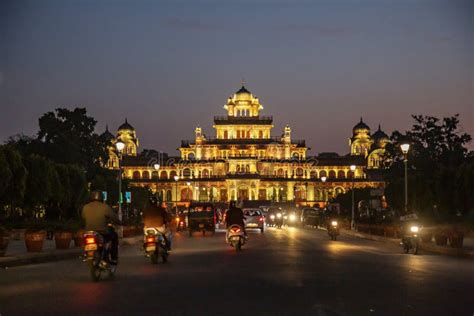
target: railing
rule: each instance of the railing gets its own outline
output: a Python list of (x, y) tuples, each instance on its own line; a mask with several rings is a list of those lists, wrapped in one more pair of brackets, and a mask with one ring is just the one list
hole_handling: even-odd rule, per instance
[(230, 122), (239, 121), (273, 121), (273, 117), (271, 116), (214, 116), (214, 121), (226, 121)]

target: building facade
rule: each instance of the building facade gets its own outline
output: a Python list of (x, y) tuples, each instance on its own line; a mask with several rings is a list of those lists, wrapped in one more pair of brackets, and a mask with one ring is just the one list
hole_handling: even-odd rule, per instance
[[(224, 106), (227, 115), (214, 117), (214, 136), (206, 136), (199, 126), (194, 130), (194, 139), (181, 141), (179, 156), (173, 157), (159, 153), (138, 154), (139, 143), (135, 130), (127, 121), (119, 127), (116, 138), (107, 129), (103, 136), (111, 138), (113, 143), (119, 140), (125, 144), (122, 160), (123, 176), (130, 179), (133, 185), (150, 187), (152, 191), (161, 194), (166, 201), (187, 202), (194, 200), (204, 201), (255, 200), (279, 202), (293, 202), (304, 205), (323, 204), (333, 197), (354, 187), (384, 188), (384, 181), (371, 175), (370, 169), (380, 169), (384, 148), (389, 139), (380, 129), (372, 135), (368, 126), (361, 120), (353, 129), (353, 134), (350, 140), (350, 154), (343, 156), (333, 153), (323, 153), (318, 156), (312, 157), (307, 155), (308, 149), (304, 140), (293, 139), (291, 128), (286, 126), (279, 137), (272, 135), (273, 117), (261, 115), (263, 107), (258, 98), (254, 97), (244, 86), (229, 98)], [(119, 157), (112, 146), (110, 150), (109, 168), (117, 168)], [(355, 165), (355, 170), (351, 171), (351, 165)]]

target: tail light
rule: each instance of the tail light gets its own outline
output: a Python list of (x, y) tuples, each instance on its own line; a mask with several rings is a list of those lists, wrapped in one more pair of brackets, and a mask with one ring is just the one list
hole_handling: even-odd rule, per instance
[(263, 221), (264, 219), (265, 218), (261, 217), (260, 216), (259, 221)]
[(237, 233), (241, 231), (240, 228), (232, 228), (231, 231), (235, 233)]
[(147, 236), (146, 238), (146, 242), (149, 243), (154, 243), (155, 241), (155, 237), (153, 236)]
[(96, 241), (95, 237), (86, 237), (85, 240), (85, 244), (92, 244), (96, 243)]

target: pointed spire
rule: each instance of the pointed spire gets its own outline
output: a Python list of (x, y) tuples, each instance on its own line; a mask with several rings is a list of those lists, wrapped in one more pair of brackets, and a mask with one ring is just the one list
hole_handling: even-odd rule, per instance
[(378, 127), (378, 131), (381, 131), (381, 124), (379, 123)]
[(361, 123), (363, 123), (363, 119), (361, 115), (360, 122)]
[(108, 128), (108, 124), (106, 124), (106, 132), (109, 132)]

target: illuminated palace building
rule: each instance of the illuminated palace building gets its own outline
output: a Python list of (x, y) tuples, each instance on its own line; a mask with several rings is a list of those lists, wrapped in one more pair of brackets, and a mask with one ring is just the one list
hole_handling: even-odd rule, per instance
[[(333, 197), (353, 187), (384, 188), (384, 182), (379, 176), (381, 156), (389, 139), (379, 128), (374, 134), (370, 134), (370, 129), (362, 120), (354, 126), (352, 136), (349, 141), (350, 154), (343, 156), (333, 153), (323, 153), (314, 157), (307, 156), (308, 148), (303, 140), (296, 140), (292, 138), (291, 128), (287, 125), (280, 136), (272, 136), (273, 120), (272, 116), (261, 116), (263, 107), (258, 98), (253, 95), (244, 87), (228, 98), (224, 108), (228, 115), (214, 117), (215, 136), (207, 137), (199, 126), (195, 130), (194, 140), (183, 140), (179, 149), (180, 157), (173, 157), (148, 150), (138, 155), (139, 142), (134, 128), (126, 121), (119, 127), (116, 137), (107, 130), (103, 135), (111, 139), (113, 143), (119, 140), (125, 144), (122, 157), (123, 176), (129, 179), (133, 185), (150, 187), (152, 191), (162, 194), (164, 201), (188, 202), (192, 200), (206, 201), (255, 200), (278, 202), (295, 202), (301, 205), (323, 204)], [(110, 151), (109, 168), (118, 168), (118, 155), (111, 146)]]

